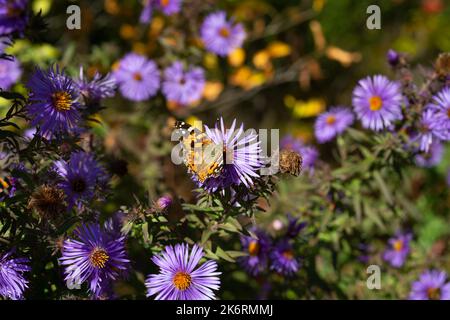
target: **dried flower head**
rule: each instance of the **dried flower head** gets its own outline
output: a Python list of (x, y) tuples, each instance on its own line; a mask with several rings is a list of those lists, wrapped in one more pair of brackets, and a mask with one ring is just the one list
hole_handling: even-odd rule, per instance
[(444, 77), (445, 77), (450, 74), (450, 52), (444, 52), (446, 53), (441, 53), (438, 57), (435, 64), (435, 69), (439, 76)]
[(297, 176), (300, 174), (302, 167), (302, 158), (300, 154), (296, 152), (291, 150), (285, 149), (280, 152), (279, 164), (280, 170), (283, 173), (288, 173), (292, 175)]
[(47, 185), (42, 185), (35, 190), (31, 196), (28, 204), (28, 208), (36, 210), (42, 218), (51, 218), (56, 216), (66, 210), (65, 197), (64, 192), (60, 189), (53, 186)]

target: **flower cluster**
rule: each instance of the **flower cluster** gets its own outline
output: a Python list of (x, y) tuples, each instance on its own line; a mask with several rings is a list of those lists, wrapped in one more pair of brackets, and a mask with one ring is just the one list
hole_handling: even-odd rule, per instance
[(241, 257), (238, 261), (251, 276), (256, 276), (266, 272), (269, 264), (270, 269), (285, 276), (292, 276), (296, 274), (300, 267), (300, 260), (296, 255), (294, 246), (299, 233), (306, 227), (306, 223), (300, 222), (298, 218), (293, 217), (289, 215), (286, 229), (283, 235), (277, 239), (271, 238), (264, 230), (257, 228), (252, 229), (254, 236), (241, 236), (241, 242), (243, 249), (247, 256)]
[(100, 99), (113, 96), (114, 86), (108, 78), (103, 78), (97, 73), (91, 82), (85, 79), (82, 70), (78, 83), (69, 77), (66, 73), (57, 66), (53, 66), (46, 71), (37, 67), (27, 84), (30, 92), (29, 104), (27, 110), (31, 119), (30, 123), (32, 127), (39, 127), (41, 135), (47, 138), (57, 137), (62, 134), (74, 134), (81, 129), (82, 111), (88, 106), (80, 101), (80, 94), (85, 98), (85, 103), (89, 100), (98, 103)]
[(142, 11), (140, 17), (140, 23), (150, 23), (152, 16), (154, 10), (157, 9), (164, 13), (165, 15), (170, 16), (180, 12), (182, 3), (182, 0), (146, 0)]

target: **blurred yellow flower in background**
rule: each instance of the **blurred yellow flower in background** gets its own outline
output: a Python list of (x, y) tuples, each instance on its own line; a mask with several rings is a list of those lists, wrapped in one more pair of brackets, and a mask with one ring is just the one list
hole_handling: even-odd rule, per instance
[(153, 18), (150, 25), (149, 33), (149, 37), (155, 37), (161, 33), (164, 28), (165, 25), (163, 17), (157, 16)]
[(301, 118), (305, 118), (312, 117), (316, 116), (321, 113), (325, 110), (326, 104), (324, 100), (320, 98), (312, 98), (306, 101), (298, 100), (294, 97), (290, 95), (284, 97), (284, 102), (287, 107), (292, 110), (294, 117)]
[(272, 68), (272, 65), (270, 59), (270, 55), (268, 51), (266, 50), (261, 50), (254, 55), (253, 60), (253, 64), (254, 64), (256, 68), (263, 70), (267, 69)]
[(35, 0), (32, 4), (32, 8), (33, 12), (37, 13), (41, 11), (42, 13), (42, 15), (46, 15), (50, 10), (53, 2), (53, 0)]
[[(120, 13), (120, 7), (117, 1), (118, 0), (105, 0), (104, 5), (105, 11), (110, 14), (112, 15), (116, 15)], [(47, 0), (42, 0), (45, 1)]]
[(252, 74), (252, 70), (248, 67), (247, 66), (243, 66), (235, 71), (230, 77), (230, 83), (233, 85), (243, 87), (248, 83), (248, 81)]
[(288, 56), (291, 54), (291, 47), (287, 44), (283, 42), (279, 41), (274, 41), (276, 42), (272, 42), (267, 48), (267, 51), (272, 58), (280, 58)]
[(240, 67), (244, 63), (246, 55), (244, 49), (240, 48), (237, 48), (228, 55), (228, 62), (231, 66), (236, 67)]
[(215, 81), (217, 82), (206, 82), (204, 89), (203, 96), (206, 100), (211, 101), (212, 101), (216, 100), (221, 93), (223, 89), (223, 85), (221, 82)]
[(127, 40), (131, 40), (136, 38), (137, 32), (136, 27), (133, 26), (129, 24), (123, 24), (120, 28), (120, 35), (123, 39)]

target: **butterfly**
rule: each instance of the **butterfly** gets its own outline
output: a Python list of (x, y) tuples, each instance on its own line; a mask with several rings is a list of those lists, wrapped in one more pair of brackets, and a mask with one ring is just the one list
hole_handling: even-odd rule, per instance
[(181, 135), (180, 141), (183, 152), (183, 161), (189, 172), (196, 176), (196, 177), (202, 184), (207, 178), (219, 176), (222, 171), (224, 163), (224, 150), (222, 145), (215, 144), (206, 134), (197, 128), (185, 123), (181, 121), (176, 121), (175, 128), (180, 131)]

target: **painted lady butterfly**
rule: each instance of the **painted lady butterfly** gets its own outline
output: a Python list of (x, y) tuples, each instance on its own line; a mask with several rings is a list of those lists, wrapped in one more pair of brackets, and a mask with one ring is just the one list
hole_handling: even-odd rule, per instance
[(224, 162), (224, 152), (223, 145), (216, 144), (203, 132), (197, 128), (189, 125), (179, 120), (175, 125), (176, 130), (180, 130), (181, 136), (180, 140), (183, 152), (183, 161), (188, 169), (188, 171), (196, 176), (199, 181), (203, 183), (207, 178), (219, 176), (222, 171)]

